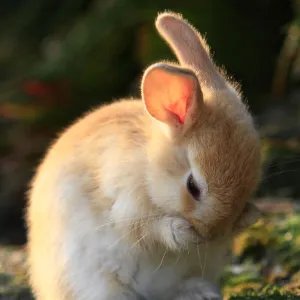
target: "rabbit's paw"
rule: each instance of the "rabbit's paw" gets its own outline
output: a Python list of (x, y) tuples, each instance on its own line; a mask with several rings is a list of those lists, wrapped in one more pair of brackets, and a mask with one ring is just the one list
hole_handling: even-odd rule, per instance
[(201, 279), (197, 278), (193, 279), (188, 280), (182, 284), (177, 292), (177, 296), (176, 294), (172, 299), (173, 300), (222, 300), (222, 297), (220, 293), (216, 287), (209, 283)]
[(163, 221), (162, 231), (161, 232), (164, 242), (170, 249), (175, 251), (180, 250), (186, 249), (189, 243), (198, 243), (201, 239), (199, 235), (198, 235), (191, 225), (186, 219), (179, 217), (165, 217)]

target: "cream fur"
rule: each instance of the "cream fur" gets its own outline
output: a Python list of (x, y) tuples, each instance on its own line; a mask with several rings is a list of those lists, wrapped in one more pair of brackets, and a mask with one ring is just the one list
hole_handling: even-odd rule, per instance
[[(118, 101), (89, 113), (64, 131), (50, 148), (37, 170), (31, 185), (27, 214), (28, 232), (28, 257), (30, 281), (37, 300), (131, 300), (135, 299), (160, 300), (191, 299), (192, 292), (200, 299), (221, 299), (217, 289), (219, 276), (226, 261), (233, 230), (245, 228), (255, 221), (247, 201), (256, 186), (259, 175), (259, 143), (250, 115), (230, 86), (226, 90), (218, 77), (216, 85), (210, 77), (208, 86), (201, 86), (201, 107), (192, 102), (190, 115), (186, 116), (189, 126), (181, 130), (166, 121), (162, 123), (156, 119), (156, 105), (160, 104), (159, 95), (151, 108), (152, 118), (147, 111), (147, 95), (143, 95), (143, 101), (131, 99)], [(172, 86), (174, 77), (179, 85), (178, 93), (196, 85), (195, 76), (185, 77), (187, 72), (174, 66), (170, 78), (165, 68), (157, 75), (163, 74)], [(201, 201), (194, 200), (186, 189), (186, 181), (191, 171), (195, 174), (195, 178), (202, 190)], [(168, 26), (181, 24), (186, 28), (187, 24), (174, 14), (162, 14), (157, 24), (163, 24), (164, 15)], [(180, 60), (190, 62), (185, 51), (176, 49)], [(167, 41), (176, 48), (176, 35), (173, 31)], [(219, 73), (209, 72), (213, 65), (209, 59), (207, 76), (219, 76)], [(194, 64), (188, 71), (198, 74), (200, 70)], [(191, 101), (196, 101), (200, 94), (200, 87), (190, 92), (199, 92)], [(201, 51), (203, 59), (207, 59), (202, 51), (208, 51), (205, 46)], [(142, 90), (147, 79), (147, 70), (144, 76)], [(152, 78), (147, 84), (151, 91)], [(193, 44), (193, 57), (197, 47)], [(188, 36), (193, 39), (191, 31)], [(201, 68), (205, 67), (202, 61)]]

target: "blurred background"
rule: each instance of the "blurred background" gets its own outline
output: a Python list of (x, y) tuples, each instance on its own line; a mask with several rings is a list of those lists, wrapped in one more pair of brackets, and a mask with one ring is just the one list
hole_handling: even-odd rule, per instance
[(23, 217), (28, 183), (36, 166), (51, 141), (62, 128), (69, 124), (86, 111), (96, 106), (120, 97), (139, 96), (139, 84), (143, 69), (150, 64), (161, 59), (174, 59), (173, 54), (156, 32), (153, 23), (158, 12), (168, 9), (179, 12), (205, 35), (218, 65), (225, 67), (230, 75), (240, 83), (262, 136), (263, 166), (263, 180), (255, 198), (264, 200), (260, 205), (268, 210), (277, 208), (281, 212), (296, 207), (300, 192), (300, 52), (299, 48), (300, 28), (300, 0), (253, 0), (249, 1), (227, 0), (84, 0), (2, 0), (0, 6), (0, 194), (0, 244), (23, 245), (26, 241)]

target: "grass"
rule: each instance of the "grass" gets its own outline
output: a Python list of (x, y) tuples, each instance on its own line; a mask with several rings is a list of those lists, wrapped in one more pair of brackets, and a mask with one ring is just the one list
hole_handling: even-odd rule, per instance
[(225, 270), (222, 281), (225, 299), (235, 300), (242, 299), (300, 299), (300, 214), (294, 213), (288, 214), (272, 214), (266, 215), (254, 226), (236, 238), (233, 245), (233, 263)]

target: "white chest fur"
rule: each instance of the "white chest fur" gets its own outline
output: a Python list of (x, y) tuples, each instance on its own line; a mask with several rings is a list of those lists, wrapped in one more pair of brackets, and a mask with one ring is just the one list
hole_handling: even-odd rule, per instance
[[(98, 278), (98, 282), (93, 286), (98, 288), (103, 289), (102, 294), (107, 293), (107, 278), (116, 278), (121, 284), (132, 290), (146, 299), (167, 299), (167, 293), (173, 291), (179, 283), (186, 278), (195, 276), (202, 277), (211, 282), (215, 282), (216, 278), (225, 262), (224, 260), (226, 248), (223, 244), (223, 249), (215, 244), (204, 244), (198, 247), (195, 246), (184, 252), (176, 254), (161, 248), (154, 249), (150, 252), (146, 252), (122, 239), (110, 228), (105, 228), (98, 232), (99, 235), (94, 237), (94, 247), (88, 251), (90, 253), (85, 257), (81, 256), (79, 260), (81, 265), (92, 266), (85, 275), (82, 272), (82, 278), (77, 280), (81, 282), (77, 287), (78, 289), (81, 284), (83, 289), (93, 285), (83, 283), (88, 279)], [(85, 237), (91, 234), (90, 230)], [(74, 267), (74, 262), (70, 267)], [(84, 269), (78, 265), (77, 267)], [(94, 274), (89, 273), (94, 271)]]
[[(111, 210), (102, 213), (97, 218), (86, 204), (88, 200), (76, 189), (64, 189), (64, 198), (52, 193), (44, 193), (44, 201), (40, 203), (38, 196), (33, 200), (32, 211), (38, 219), (31, 228), (33, 233), (30, 244), (32, 250), (30, 255), (31, 273), (31, 281), (39, 300), (61, 300), (72, 299), (76, 300), (139, 299), (135, 295), (143, 296), (140, 299), (167, 299), (166, 293), (174, 291), (180, 281), (194, 276), (200, 277), (214, 283), (223, 266), (227, 245), (222, 242), (207, 243), (197, 247), (190, 247), (189, 251), (174, 254), (161, 247), (153, 247), (151, 251), (147, 252), (127, 241), (126, 236), (115, 230), (115, 222), (111, 222)], [(52, 199), (65, 199), (55, 206)], [(73, 210), (69, 208), (71, 202)]]

